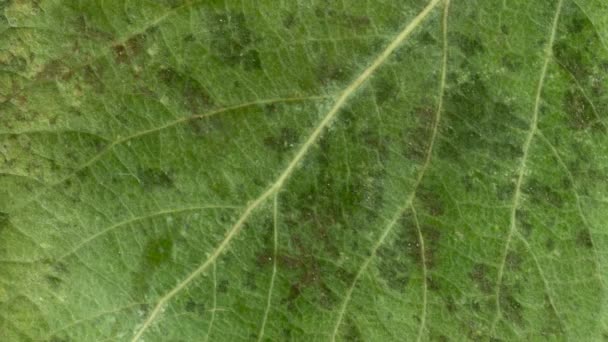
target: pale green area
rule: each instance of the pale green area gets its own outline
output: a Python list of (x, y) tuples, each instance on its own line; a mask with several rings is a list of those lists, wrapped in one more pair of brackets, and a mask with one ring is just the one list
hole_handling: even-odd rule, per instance
[[(443, 0), (347, 101), (275, 194), (259, 204), (224, 248), (221, 242), (256, 200), (282, 175), (344, 91), (428, 3), (424, 0), (260, 1), (0, 1), (0, 342), (130, 341), (152, 315), (140, 341), (331, 341), (364, 341), (605, 341), (608, 337), (608, 113), (608, 5), (602, 0), (522, 0), (451, 0), (447, 18), (447, 51), (443, 51)], [(155, 315), (157, 304), (206, 261), (215, 262), (172, 295)], [(447, 52), (446, 81), (442, 87), (443, 55)]]

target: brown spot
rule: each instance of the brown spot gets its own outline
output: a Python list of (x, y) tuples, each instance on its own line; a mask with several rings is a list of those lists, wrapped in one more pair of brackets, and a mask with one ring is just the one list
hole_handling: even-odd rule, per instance
[(125, 42), (125, 46), (127, 47), (129, 52), (134, 56), (140, 54), (144, 47), (145, 38), (146, 38), (144, 34), (136, 34), (130, 38)]
[(112, 46), (112, 50), (114, 55), (114, 58), (117, 63), (122, 64), (126, 63), (128, 59), (128, 55), (127, 50), (125, 46), (121, 44), (117, 44)]

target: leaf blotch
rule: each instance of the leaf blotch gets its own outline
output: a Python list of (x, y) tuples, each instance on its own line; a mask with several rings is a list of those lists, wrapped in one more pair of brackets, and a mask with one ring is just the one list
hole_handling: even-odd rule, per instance
[(546, 203), (559, 208), (563, 206), (564, 199), (553, 187), (543, 183), (543, 182), (535, 178), (528, 180), (526, 184), (523, 189), (526, 194), (531, 198), (534, 203), (541, 204)]
[(493, 283), (490, 277), (489, 272), (489, 268), (486, 264), (477, 263), (473, 267), (469, 274), (470, 278), (482, 292), (488, 294), (492, 293), (493, 289)]
[(159, 70), (158, 75), (159, 79), (164, 83), (171, 92), (176, 92), (182, 105), (186, 107), (189, 111), (195, 114), (200, 114), (211, 107), (214, 104), (211, 96), (198, 80), (173, 68), (167, 67)]
[(481, 40), (480, 37), (470, 37), (466, 35), (462, 34), (458, 34), (454, 39), (456, 43), (461, 50), (467, 57), (471, 57), (477, 54), (484, 53), (485, 49)]
[(9, 215), (8, 213), (0, 212), (0, 232), (1, 232), (6, 228), (8, 227), (9, 223)]
[(195, 314), (201, 317), (204, 316), (206, 308), (204, 303), (195, 301), (196, 300), (190, 299), (185, 303), (184, 310), (189, 313)]
[(150, 241), (146, 246), (144, 252), (145, 263), (148, 267), (152, 268), (156, 268), (162, 264), (168, 261), (171, 257), (172, 252), (173, 248), (173, 239), (169, 237), (165, 237)]
[(299, 137), (298, 133), (294, 129), (287, 127), (282, 127), (278, 135), (274, 136), (266, 137), (263, 142), (263, 144), (276, 152), (281, 154), (286, 152), (293, 148), (299, 141)]
[(150, 282), (157, 270), (172, 259), (174, 244), (174, 239), (169, 235), (149, 240), (144, 247), (140, 264), (140, 269), (133, 275), (132, 284), (136, 298), (141, 298), (145, 296), (150, 286)]
[(45, 278), (45, 280), (51, 289), (55, 290), (59, 289), (59, 288), (63, 282), (63, 281), (61, 278), (54, 275), (46, 275)]
[(246, 71), (257, 70), (263, 68), (258, 51), (253, 47), (254, 38), (253, 33), (249, 28), (244, 14), (239, 12), (229, 12), (217, 15), (212, 19), (217, 24), (212, 26), (212, 48), (221, 63), (234, 67), (240, 66)]
[(571, 127), (576, 130), (585, 130), (591, 128), (595, 130), (604, 131), (605, 128), (593, 110), (592, 104), (588, 100), (582, 93), (580, 89), (571, 88), (567, 91), (563, 101), (563, 105), (568, 116), (568, 120)]
[(523, 307), (519, 302), (510, 292), (508, 288), (503, 288), (500, 294), (501, 298), (501, 310), (505, 318), (510, 321), (520, 326), (524, 325), (525, 322), (523, 318)]
[(146, 168), (138, 172), (138, 177), (143, 187), (155, 187), (168, 188), (173, 187), (174, 183), (173, 179), (168, 172), (161, 169), (155, 168)]
[(362, 342), (364, 341), (361, 330), (359, 329), (357, 325), (352, 319), (348, 319), (345, 324), (343, 330), (344, 328), (343, 336), (345, 341), (350, 342)]
[(584, 229), (579, 231), (576, 235), (576, 239), (575, 240), (577, 245), (588, 249), (592, 249), (594, 246), (593, 240), (590, 232), (588, 229)]
[(111, 49), (112, 49), (113, 55), (116, 62), (116, 63), (121, 64), (127, 63), (129, 58), (128, 54), (127, 49), (124, 44), (116, 44), (118, 45), (113, 45)]
[(414, 254), (414, 258), (420, 258), (420, 251), (414, 224), (410, 217), (402, 217), (398, 223), (399, 225), (396, 238), (392, 243), (383, 245), (378, 251), (379, 265), (379, 273), (386, 283), (388, 287), (395, 291), (400, 292), (404, 291), (409, 282), (411, 265), (407, 262), (405, 250), (410, 256)]

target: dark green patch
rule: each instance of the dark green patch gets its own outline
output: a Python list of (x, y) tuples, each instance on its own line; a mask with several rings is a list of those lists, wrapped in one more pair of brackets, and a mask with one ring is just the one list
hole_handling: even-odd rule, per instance
[(184, 308), (186, 312), (198, 315), (198, 316), (203, 317), (205, 313), (206, 309), (205, 304), (201, 302), (194, 301), (193, 299), (189, 299), (185, 304)]
[(229, 12), (217, 15), (211, 19), (217, 24), (212, 26), (213, 28), (211, 32), (212, 36), (211, 46), (221, 64), (226, 64), (232, 67), (241, 66), (246, 70), (261, 69), (261, 64), (258, 52), (254, 48), (252, 43), (254, 39), (253, 33), (249, 30), (247, 22), (243, 13), (237, 12)]
[(9, 215), (8, 213), (0, 212), (0, 232), (6, 228), (9, 224)]
[(256, 273), (252, 272), (246, 272), (245, 276), (242, 279), (242, 285), (248, 289), (249, 290), (254, 291), (258, 288), (256, 280)]
[(472, 37), (462, 34), (455, 34), (454, 40), (463, 53), (468, 57), (471, 57), (475, 55), (483, 53), (485, 49), (481, 40), (479, 36)]
[(441, 144), (438, 148), (438, 152), (441, 157), (450, 160), (459, 160), (462, 153), (459, 148), (464, 148), (472, 153), (476, 151), (488, 148), (487, 140), (479, 133), (483, 131), (502, 132), (504, 129), (497, 131), (495, 126), (499, 126), (505, 121), (499, 120), (494, 113), (495, 109), (494, 107), (495, 99), (490, 95), (485, 83), (479, 75), (475, 74), (467, 81), (462, 84), (446, 95), (445, 112), (444, 139), (450, 143)]
[(74, 75), (74, 71), (62, 60), (52, 60), (44, 65), (44, 68), (36, 75), (36, 79), (41, 80), (62, 80), (66, 81), (70, 79)]
[(511, 72), (515, 72), (520, 71), (523, 66), (525, 65), (524, 62), (524, 58), (520, 55), (515, 53), (509, 52), (507, 52), (501, 59), (502, 64), (507, 70)]
[(556, 246), (555, 247), (555, 242), (552, 238), (548, 238), (545, 242), (545, 249), (546, 247), (547, 251), (552, 252), (554, 251)]
[(496, 198), (502, 201), (511, 201), (513, 197), (514, 190), (514, 185), (512, 184), (498, 184), (497, 186), (496, 193)]
[(458, 307), (453, 297), (451, 296), (444, 297), (444, 299), (446, 308), (449, 313), (454, 314), (458, 309)]
[[(206, 137), (210, 134), (216, 132), (222, 131), (225, 127), (223, 120), (220, 115), (214, 115), (210, 116), (194, 117), (187, 121), (188, 126), (196, 137)], [(215, 140), (218, 142), (220, 140)]]
[(213, 105), (213, 100), (203, 85), (196, 79), (190, 76), (185, 72), (180, 72), (173, 68), (163, 68), (158, 71), (158, 76), (162, 83), (166, 85), (170, 91), (177, 94), (182, 104), (191, 112), (195, 114), (202, 114)]
[(262, 69), (262, 63), (260, 57), (260, 56), (257, 50), (250, 50), (242, 56), (242, 64), (245, 71), (249, 71), (258, 70)]
[(319, 6), (315, 9), (315, 15), (319, 18), (324, 20), (328, 20), (335, 24), (348, 28), (356, 32), (364, 31), (371, 25), (371, 21), (369, 17), (364, 15), (354, 15), (350, 14), (343, 10), (338, 10), (330, 7), (331, 3), (323, 3), (323, 5)]
[(54, 335), (56, 336), (53, 336), (47, 340), (44, 341), (48, 342), (70, 342), (73, 340), (68, 337), (64, 336), (60, 336)]
[(581, 229), (583, 230), (579, 230), (576, 234), (576, 238), (575, 240), (577, 245), (585, 248), (589, 248), (590, 249), (594, 247), (593, 240), (590, 231), (587, 229)]
[[(437, 263), (437, 256), (439, 248), (440, 237), (441, 235), (438, 229), (429, 225), (420, 225), (420, 232), (424, 241), (424, 251), (421, 251), (420, 244), (418, 236), (418, 232), (414, 229), (411, 230), (409, 240), (416, 242), (408, 244), (408, 254), (419, 267), (424, 267), (431, 269), (435, 267)], [(424, 259), (423, 261), (422, 254), (424, 252)]]
[(523, 189), (527, 196), (529, 196), (534, 203), (539, 204), (548, 204), (558, 208), (561, 208), (563, 205), (563, 198), (553, 187), (543, 183), (542, 181), (533, 178), (528, 180), (525, 185)]
[(127, 49), (131, 57), (135, 57), (141, 53), (145, 46), (146, 35), (144, 34), (136, 34), (129, 38), (124, 44), (124, 45)]
[(144, 247), (140, 264), (140, 269), (132, 276), (132, 285), (136, 298), (143, 298), (149, 290), (150, 285), (150, 281), (159, 267), (171, 261), (174, 246), (174, 242), (173, 238), (167, 235), (159, 238), (149, 240)]
[(60, 278), (54, 275), (46, 275), (45, 278), (45, 280), (51, 289), (55, 290), (59, 289), (59, 288), (63, 282), (64, 281)]
[(150, 241), (145, 246), (143, 255), (145, 267), (149, 268), (154, 269), (170, 260), (172, 253), (174, 245), (173, 238), (166, 236), (168, 237), (164, 237)]
[(416, 197), (417, 199), (425, 210), (428, 213), (432, 216), (437, 217), (443, 215), (445, 211), (445, 205), (442, 197), (437, 191), (421, 186), (416, 193)]
[(469, 272), (469, 276), (477, 286), (483, 293), (489, 294), (493, 292), (493, 282), (489, 278), (489, 273), (490, 271), (488, 266), (484, 264), (478, 263), (473, 266), (471, 271)]
[(348, 342), (362, 342), (363, 340), (362, 332), (356, 324), (352, 319), (347, 319), (343, 327), (344, 340)]
[(173, 178), (166, 171), (156, 168), (149, 168), (138, 171), (138, 177), (143, 187), (157, 187), (168, 188), (173, 187), (174, 183)]
[(577, 130), (585, 130), (590, 128), (597, 130), (605, 131), (605, 126), (602, 125), (600, 119), (594, 111), (593, 106), (583, 94), (580, 89), (572, 87), (566, 93), (563, 100), (563, 106), (568, 116), (568, 121), (571, 127)]
[(409, 282), (410, 276), (409, 269), (412, 267), (406, 262), (405, 253), (406, 250), (410, 255), (415, 252), (419, 256), (419, 246), (417, 236), (415, 232), (414, 223), (409, 217), (404, 217), (400, 219), (396, 238), (392, 243), (383, 245), (377, 252), (379, 264), (379, 276), (384, 279), (387, 285), (392, 289), (399, 292), (403, 292)]
[(429, 106), (415, 108), (410, 116), (415, 119), (417, 123), (415, 128), (403, 135), (405, 149), (404, 154), (411, 159), (421, 162), (423, 162), (428, 152), (428, 148), (432, 135), (432, 130), (435, 114), (434, 107)]
[(105, 85), (103, 81), (102, 82), (102, 77), (103, 69), (99, 70), (100, 67), (88, 65), (83, 68), (83, 80), (91, 87), (94, 92), (98, 95), (102, 94), (105, 90)]
[(428, 31), (426, 31), (419, 35), (418, 40), (421, 44), (426, 45), (434, 45), (438, 43), (437, 39)]
[(517, 226), (522, 235), (527, 238), (531, 235), (533, 229), (533, 225), (531, 222), (531, 215), (529, 211), (521, 209), (517, 209), (515, 213), (515, 215)]
[(225, 279), (222, 279), (217, 286), (217, 292), (221, 294), (224, 294), (228, 292), (230, 284), (229, 280)]
[(523, 261), (523, 258), (521, 254), (517, 252), (513, 251), (509, 251), (507, 254), (506, 259), (506, 266), (509, 271), (515, 271), (519, 270)]
[(287, 127), (282, 128), (277, 136), (271, 136), (264, 139), (264, 145), (279, 153), (283, 153), (288, 151), (294, 147), (299, 141), (299, 135), (294, 129)]
[(292, 29), (297, 22), (297, 19), (295, 15), (293, 13), (290, 13), (286, 14), (282, 21), (283, 26), (287, 29)]
[(398, 91), (398, 86), (395, 81), (392, 77), (387, 76), (385, 77), (379, 77), (378, 81), (374, 81), (375, 77), (372, 81), (374, 85), (373, 89), (376, 101), (379, 106), (381, 106), (390, 99), (394, 99), (397, 95)]
[(523, 308), (521, 304), (517, 300), (510, 292), (508, 288), (504, 287), (503, 288), (500, 293), (501, 300), (500, 301), (502, 305), (501, 307), (504, 317), (508, 320), (516, 324), (517, 325), (522, 326), (526, 323), (523, 318)]
[(116, 63), (121, 64), (127, 63), (129, 58), (127, 51), (127, 48), (122, 44), (116, 44), (118, 45), (113, 45), (111, 48), (113, 53), (114, 59)]
[(323, 85), (327, 85), (333, 82), (342, 82), (347, 79), (347, 75), (346, 70), (344, 64), (333, 64), (328, 62), (324, 60), (324, 61), (320, 63), (317, 69), (317, 80)]
[(436, 292), (440, 291), (441, 287), (439, 282), (439, 278), (434, 277), (432, 276), (428, 276), (426, 279), (427, 288), (431, 291)]

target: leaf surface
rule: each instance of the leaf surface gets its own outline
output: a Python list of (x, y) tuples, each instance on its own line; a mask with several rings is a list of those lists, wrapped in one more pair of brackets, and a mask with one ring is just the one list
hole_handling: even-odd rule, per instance
[(603, 341), (608, 335), (607, 301), (608, 243), (608, 7), (600, 0), (505, 1), (419, 0), (395, 1), (81, 1), (46, 0), (0, 4), (0, 341), (518, 341)]

